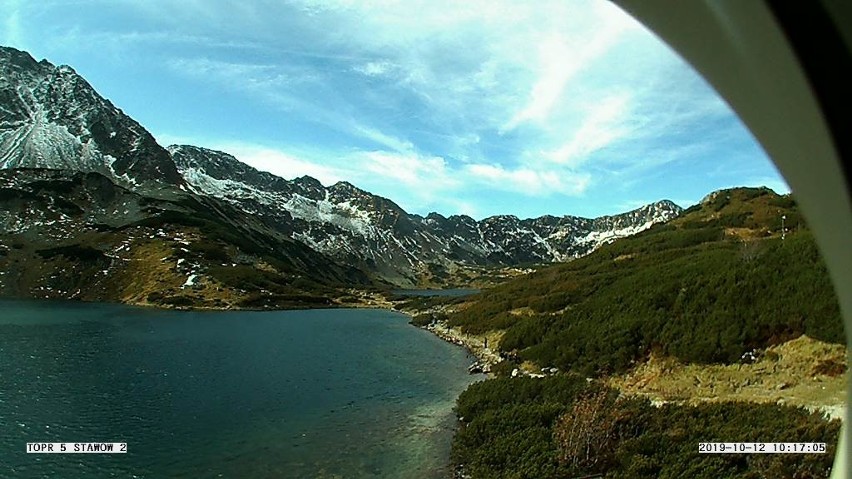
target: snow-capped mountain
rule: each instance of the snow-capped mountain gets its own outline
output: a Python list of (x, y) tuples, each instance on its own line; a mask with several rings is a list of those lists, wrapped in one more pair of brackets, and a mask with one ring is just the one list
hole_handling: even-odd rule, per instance
[(569, 260), (586, 254), (603, 244), (643, 230), (677, 216), (682, 209), (670, 201), (660, 201), (623, 214), (592, 219), (569, 216), (558, 217), (550, 216), (522, 220), (510, 215), (493, 216), (477, 222), (472, 217), (456, 215), (448, 218), (436, 213), (423, 217), (407, 213), (390, 200), (369, 193), (343, 181), (325, 188), (319, 181), (307, 176), (290, 181), (256, 170), (225, 153), (197, 147), (181, 145), (168, 147), (180, 172), (189, 185), (199, 192), (228, 201), (260, 217), (313, 248), (338, 260), (377, 272), (384, 278), (402, 285), (413, 285), (428, 271), (452, 269), (457, 264), (501, 266)]
[[(70, 67), (35, 61), (29, 54), (10, 48), (0, 48), (0, 170), (14, 170), (15, 175), (1, 174), (7, 183), (0, 186), (0, 202), (7, 200), (8, 214), (0, 216), (0, 241), (3, 235), (25, 235), (28, 242), (52, 225), (61, 224), (66, 235), (55, 239), (60, 242), (89, 241), (97, 228), (121, 231), (130, 224), (195, 226), (193, 216), (210, 211), (197, 233), (212, 257), (259, 258), (277, 249), (275, 260), (295, 277), (358, 278), (362, 283), (366, 276), (403, 286), (436, 285), (462, 267), (508, 266), (569, 260), (586, 254), (605, 243), (675, 217), (682, 209), (666, 200), (622, 214), (593, 219), (570, 216), (522, 219), (504, 214), (477, 221), (467, 216), (411, 215), (391, 201), (342, 181), (327, 187), (307, 176), (289, 180), (252, 168), (226, 153), (185, 145), (162, 148), (143, 127), (101, 96)], [(109, 211), (105, 210), (115, 190), (130, 201)], [(211, 237), (205, 229), (238, 231), (239, 235)], [(25, 198), (40, 198), (46, 211), (35, 211)], [(246, 257), (245, 247), (257, 251)], [(46, 169), (65, 173), (45, 174)], [(108, 196), (98, 200), (100, 192)]]
[(102, 97), (80, 76), (70, 67), (53, 65), (45, 60), (37, 62), (27, 53), (12, 48), (0, 47), (0, 158), (0, 169), (15, 168), (49, 168), (101, 173), (124, 185), (158, 187), (162, 183), (175, 185), (183, 183), (169, 155), (142, 126)]

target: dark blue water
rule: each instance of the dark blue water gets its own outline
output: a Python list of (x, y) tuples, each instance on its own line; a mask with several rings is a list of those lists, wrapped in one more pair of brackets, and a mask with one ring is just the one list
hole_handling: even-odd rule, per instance
[[(214, 477), (359, 478), (365, 477), (424, 478), (447, 477), (446, 464), (454, 421), (452, 410), (455, 398), (474, 378), (465, 373), (470, 361), (465, 352), (407, 324), (406, 316), (379, 310), (325, 310), (274, 312), (173, 312), (112, 305), (2, 301), (0, 313), (0, 477)], [(96, 442), (128, 442), (127, 455), (44, 455), (24, 453), (26, 442)]]

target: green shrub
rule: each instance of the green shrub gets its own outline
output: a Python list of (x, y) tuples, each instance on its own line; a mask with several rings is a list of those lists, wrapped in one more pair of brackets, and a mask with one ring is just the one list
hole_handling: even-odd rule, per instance
[(187, 247), (187, 249), (199, 255), (208, 260), (222, 263), (231, 261), (230, 257), (221, 244), (202, 241), (197, 241), (190, 243)]
[[(756, 240), (749, 246), (755, 253), (745, 259), (742, 242), (730, 241), (696, 242), (709, 232), (697, 228), (678, 241), (668, 237), (677, 231), (662, 231), (624, 244), (639, 244), (639, 248), (622, 247), (605, 249), (571, 263), (555, 266), (484, 292), (473, 305), (451, 316), (449, 323), (475, 335), (490, 330), (506, 330), (499, 347), (505, 351), (519, 350), (522, 358), (546, 365), (594, 375), (622, 371), (654, 349), (688, 362), (711, 363), (732, 363), (750, 349), (767, 347), (806, 334), (820, 340), (843, 343), (845, 339), (836, 296), (812, 235), (806, 231), (790, 235), (782, 242), (779, 238)], [(511, 314), (513, 310), (528, 307), (539, 313), (531, 316)], [(623, 254), (634, 254), (630, 260), (618, 259)]]
[(37, 254), (43, 258), (48, 259), (58, 256), (63, 256), (71, 260), (90, 261), (94, 261), (101, 260), (106, 258), (102, 251), (91, 247), (77, 244), (62, 246), (51, 248), (37, 250)]
[[(539, 378), (498, 378), (471, 385), (459, 398), (456, 410), (463, 423), (453, 442), (451, 460), (473, 478), (570, 478), (602, 473), (607, 477), (668, 478), (688, 477), (697, 478), (826, 477), (834, 457), (840, 422), (825, 420), (818, 414), (787, 406), (741, 403), (703, 404), (697, 407), (668, 404), (656, 409), (645, 399), (619, 397), (618, 393), (577, 376)], [(827, 454), (698, 454), (699, 442), (759, 442), (822, 442), (827, 444)]]

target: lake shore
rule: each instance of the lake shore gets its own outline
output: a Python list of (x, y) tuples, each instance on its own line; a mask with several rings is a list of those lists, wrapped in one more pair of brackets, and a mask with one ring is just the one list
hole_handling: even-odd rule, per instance
[(420, 328), (430, 332), (442, 339), (446, 341), (464, 348), (477, 359), (477, 364), (483, 373), (490, 373), (493, 366), (503, 361), (503, 359), (496, 350), (487, 346), (485, 337), (465, 334), (458, 328), (453, 328), (448, 326), (445, 321), (436, 321)]
[[(680, 365), (664, 358), (653, 358), (625, 374), (603, 379), (625, 395), (645, 397), (655, 404), (742, 401), (759, 403), (768, 402), (801, 406), (813, 411), (820, 411), (830, 418), (844, 419), (846, 407), (846, 375), (814, 374), (812, 370), (820, 363), (835, 362), (841, 364), (846, 350), (838, 346), (830, 351), (824, 347), (811, 346), (809, 341), (798, 339), (784, 344), (781, 350), (789, 357), (805, 343), (809, 354), (796, 359), (808, 368), (789, 366), (779, 369), (779, 364), (764, 366), (735, 365), (720, 367), (693, 365)], [(353, 290), (347, 291), (347, 302), (334, 297), (325, 305), (310, 304), (302, 307), (266, 308), (191, 306), (178, 306), (136, 302), (120, 303), (132, 306), (170, 310), (209, 311), (255, 311), (352, 308), (357, 309), (381, 309), (405, 314), (410, 318), (424, 314), (434, 314), (435, 318), (450, 311), (443, 307), (422, 310), (399, 308), (400, 303), (389, 300), (385, 292)], [(486, 373), (490, 377), (494, 377), (493, 367), (504, 360), (496, 347), (499, 343), (500, 334), (476, 335), (465, 334), (460, 328), (448, 326), (446, 319), (435, 319), (428, 324), (417, 326), (448, 342), (463, 348), (476, 359), (469, 371)], [(543, 377), (534, 364), (522, 364), (513, 369), (516, 375)]]
[[(288, 311), (199, 311), (191, 313), (118, 304), (13, 300), (3, 303), (3, 344), (26, 373), (3, 376), (18, 388), (32, 388), (26, 397), (15, 395), (2, 404), (19, 425), (4, 436), (17, 444), (18, 427), (60, 433), (81, 415), (58, 418), (50, 402), (58, 394), (72, 402), (91, 394), (104, 404), (117, 397), (133, 406), (134, 414), (104, 415), (94, 411), (79, 424), (106, 431), (98, 419), (117, 425), (136, 451), (149, 451), (171, 424), (187, 424), (167, 440), (188, 444), (201, 441), (200, 450), (209, 447), (208, 437), (220, 437), (227, 448), (244, 451), (259, 445), (276, 458), (274, 464), (254, 453), (243, 465), (256, 468), (257, 477), (396, 477), (399, 470), (419, 479), (449, 478), (449, 448), (458, 423), (453, 410), (458, 394), (482, 376), (471, 376), (465, 370), (472, 358), (463, 350), (411, 328), (407, 316), (377, 308)], [(158, 451), (157, 476), (190, 475), (197, 465), (172, 460), (169, 450)], [(208, 459), (224, 477), (235, 475), (238, 461), (213, 455)], [(77, 371), (104, 368), (113, 365), (116, 373), (86, 376), (107, 378), (96, 384), (80, 379)], [(14, 407), (33, 398), (44, 401), (41, 408)], [(30, 468), (33, 457), (12, 453), (13, 459)], [(223, 434), (195, 436), (199, 424)], [(54, 357), (60, 349), (64, 368), (56, 369)], [(158, 427), (134, 429), (140, 422)], [(173, 401), (190, 412), (169, 407)], [(62, 467), (62, 457), (51, 457)], [(165, 418), (161, 410), (175, 413)], [(136, 455), (147, 462), (153, 457)], [(44, 380), (29, 381), (40, 374)]]

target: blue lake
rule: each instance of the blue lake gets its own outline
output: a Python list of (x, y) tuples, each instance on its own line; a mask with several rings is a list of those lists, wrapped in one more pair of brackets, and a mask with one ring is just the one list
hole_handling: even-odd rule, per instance
[[(349, 309), (274, 312), (177, 312), (113, 305), (0, 300), (0, 477), (137, 477), (432, 478), (447, 477), (449, 446), (455, 423), (452, 407), (458, 394), (479, 377), (468, 376), (465, 369), (472, 361), (465, 351), (407, 324), (407, 316), (381, 310)], [(25, 454), (27, 442), (128, 442), (127, 455)]]

